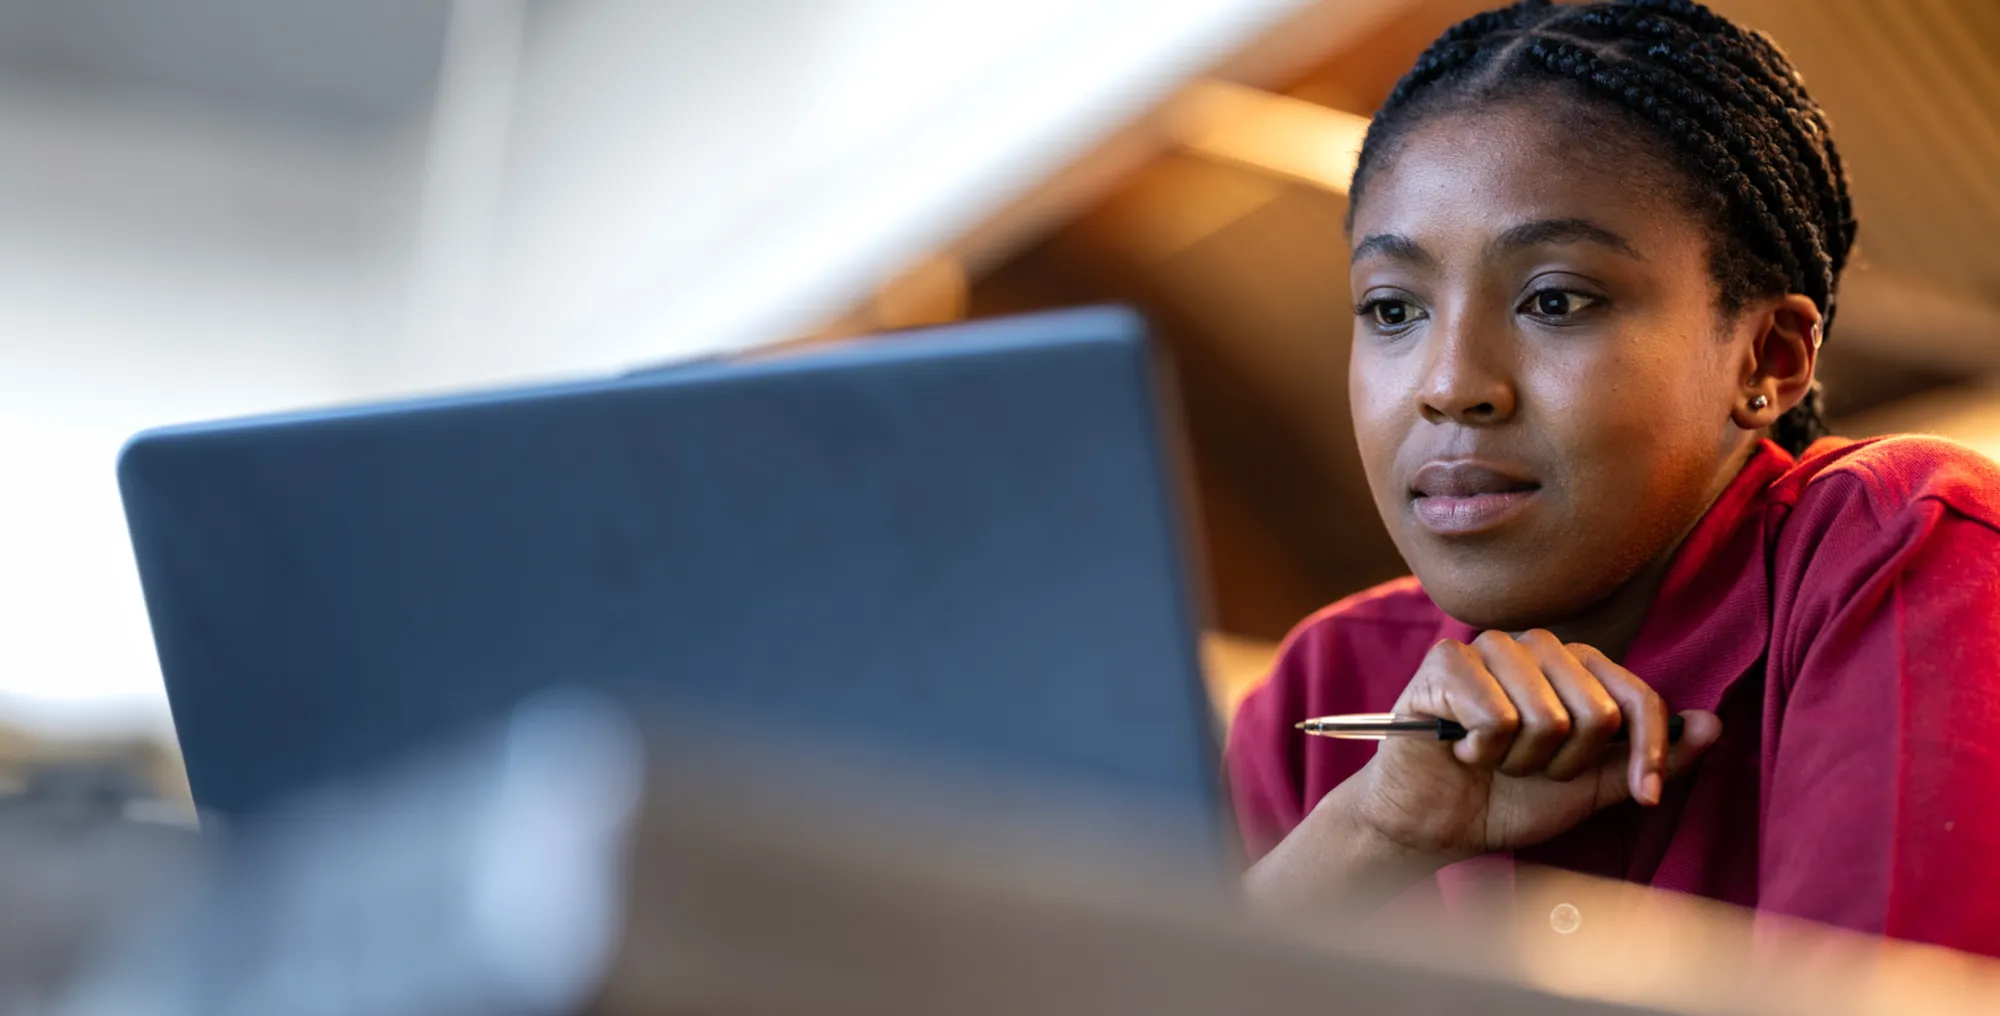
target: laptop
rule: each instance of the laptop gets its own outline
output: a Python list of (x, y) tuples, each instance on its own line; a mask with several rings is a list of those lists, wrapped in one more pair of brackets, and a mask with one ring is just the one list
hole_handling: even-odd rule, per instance
[(135, 437), (118, 463), (123, 499), (173, 716), (198, 806), (228, 819), (253, 815), (305, 790), (370, 774), (555, 687), (586, 687), (771, 744), (844, 742), (924, 772), (975, 774), (1107, 795), (1213, 822), (1221, 807), (1212, 715), (1200, 680), (1173, 443), (1164, 429), (1159, 374), (1142, 319), (1121, 308), (1089, 308), (958, 325), (748, 363), (709, 362), (600, 380), (163, 429)]

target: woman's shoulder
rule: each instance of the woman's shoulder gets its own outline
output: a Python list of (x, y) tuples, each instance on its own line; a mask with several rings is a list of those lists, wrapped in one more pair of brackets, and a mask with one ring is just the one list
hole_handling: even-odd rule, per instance
[(1414, 638), (1422, 640), (1426, 650), (1446, 626), (1454, 623), (1428, 596), (1415, 576), (1407, 576), (1355, 593), (1317, 611), (1298, 624), (1285, 641), (1283, 653), (1303, 648), (1327, 649), (1336, 645), (1363, 652), (1384, 648), (1402, 649)]
[(1352, 594), (1316, 611), (1295, 628), (1294, 637), (1306, 631), (1326, 630), (1365, 629), (1377, 626), (1439, 625), (1448, 618), (1430, 599), (1415, 576), (1405, 576)]
[(1284, 642), (1270, 681), (1292, 696), (1331, 706), (1335, 699), (1354, 701), (1356, 709), (1364, 708), (1364, 702), (1388, 694), (1392, 699), (1431, 646), (1457, 626), (1427, 595), (1415, 577), (1404, 577), (1358, 592), (1317, 611), (1295, 627)]
[(1227, 771), (1239, 823), (1252, 856), (1261, 856), (1296, 825), (1319, 797), (1365, 763), (1373, 749), (1364, 743), (1303, 737), (1292, 726), (1307, 717), (1354, 712), (1380, 712), (1390, 708), (1429, 648), (1456, 625), (1427, 596), (1415, 578), (1403, 578), (1357, 593), (1318, 611), (1296, 626), (1284, 644), (1269, 677), (1244, 700), (1234, 717), (1226, 750)]
[[(1774, 505), (1788, 508), (1768, 532), (1774, 557), (1767, 573), (1773, 583), (1774, 630), (1771, 645), (1774, 671), (1785, 684), (1807, 671), (1810, 659), (1864, 659), (1861, 647), (1887, 637), (1906, 647), (1927, 643), (1912, 632), (1948, 631), (1963, 645), (1983, 640), (2000, 648), (2000, 599), (2000, 466), (1971, 448), (1940, 438), (1911, 435), (1859, 441), (1824, 440), (1815, 444), (1769, 488)], [(1877, 682), (1888, 664), (1876, 659), (1847, 676)], [(1823, 682), (1854, 668), (1820, 667)], [(1824, 645), (1841, 645), (1839, 652), (1814, 654)]]
[(2000, 463), (1965, 445), (1946, 439), (1923, 435), (1895, 435), (1856, 441), (1829, 437), (1814, 444), (1771, 485), (1772, 502), (1788, 507), (1793, 520), (1814, 529), (1842, 529), (1860, 526), (1878, 531), (1900, 520), (1936, 517), (1942, 512), (1984, 527), (2000, 530)]

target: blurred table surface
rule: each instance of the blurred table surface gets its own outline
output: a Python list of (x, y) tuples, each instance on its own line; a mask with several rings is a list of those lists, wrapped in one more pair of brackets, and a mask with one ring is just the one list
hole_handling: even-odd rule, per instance
[[(303, 801), (263, 826), (234, 829), (194, 878), (187, 833), (59, 804), (0, 808), (0, 961), (0, 1012), (54, 1012), (66, 1016), (306, 1016), (456, 1016), (478, 1012), (628, 1016), (671, 1013), (1197, 1014), (1271, 1011), (1734, 1014), (1987, 1013), (2000, 1011), (2000, 974), (1989, 960), (1750, 914), (1708, 901), (1553, 872), (1522, 871), (1484, 906), (1456, 911), (1323, 912), (1280, 919), (1243, 910), (1232, 869), (1187, 836), (1118, 801), (1011, 793), (861, 765), (802, 745), (719, 744), (680, 732), (626, 739), (585, 711), (467, 752)], [(65, 977), (111, 986), (110, 1003), (53, 1009), (9, 1007), (25, 963), (45, 986)], [(168, 895), (128, 953), (108, 931), (122, 901), (141, 902), (175, 881), (196, 891)], [(609, 904), (602, 947), (577, 948), (597, 897)], [(529, 988), (568, 1002), (539, 1008), (519, 1003)], [(546, 976), (512, 976), (558, 953)]]
[(1052, 807), (1035, 820), (980, 815), (968, 801), (820, 793), (808, 782), (766, 782), (678, 765), (655, 776), (635, 841), (626, 933), (594, 1014), (624, 1016), (666, 1012), (1178, 1014), (1301, 1011), (1319, 1012), (1832, 1014), (2000, 1013), (2000, 966), (1981, 958), (1757, 915), (1710, 901), (1552, 871), (1520, 870), (1486, 907), (1452, 912), (1326, 913), (1281, 921), (1244, 912), (1233, 891), (1234, 874), (1196, 866), (1158, 845), (1141, 822), (1095, 815)]

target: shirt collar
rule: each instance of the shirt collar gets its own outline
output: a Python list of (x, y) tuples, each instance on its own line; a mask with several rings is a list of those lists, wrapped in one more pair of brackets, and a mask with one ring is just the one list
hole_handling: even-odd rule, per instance
[(1793, 465), (1793, 456), (1769, 440), (1762, 440), (1742, 470), (1700, 520), (1677, 551), (1624, 665), (1654, 686), (1672, 710), (1716, 708), (1729, 688), (1764, 657), (1771, 634), (1768, 544), (1764, 528), (1772, 485)]

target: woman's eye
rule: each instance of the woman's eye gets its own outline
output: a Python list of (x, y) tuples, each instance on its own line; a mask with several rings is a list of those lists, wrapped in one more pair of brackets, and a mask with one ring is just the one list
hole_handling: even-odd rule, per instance
[(1368, 310), (1376, 324), (1385, 327), (1398, 327), (1406, 324), (1415, 318), (1412, 307), (1407, 301), (1397, 300), (1376, 300), (1369, 305)]
[(1596, 298), (1578, 292), (1554, 289), (1540, 290), (1531, 295), (1524, 306), (1524, 310), (1545, 318), (1562, 318), (1575, 314), (1592, 306), (1598, 302)]

